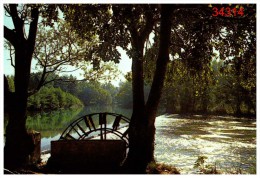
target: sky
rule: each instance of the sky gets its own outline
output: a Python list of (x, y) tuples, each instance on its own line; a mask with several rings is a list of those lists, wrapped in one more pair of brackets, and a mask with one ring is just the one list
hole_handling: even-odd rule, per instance
[[(121, 55), (120, 63), (118, 64), (117, 64), (119, 69), (122, 73), (122, 75), (119, 75), (118, 78), (110, 82), (117, 87), (121, 81), (125, 81), (124, 75), (131, 70), (132, 61), (129, 58), (124, 50), (120, 47), (117, 47), (118, 50)], [(11, 65), (9, 51), (5, 49), (3, 49), (4, 53), (4, 60), (3, 73), (7, 75), (13, 75), (14, 73), (14, 69)], [(10, 29), (12, 29), (14, 28), (13, 23), (11, 18), (4, 16), (4, 25)], [(78, 71), (71, 73), (69, 73), (69, 75), (71, 74), (79, 79), (81, 79), (83, 78), (79, 75), (83, 72), (79, 70)], [(34, 70), (34, 65), (36, 64), (36, 60), (33, 60), (32, 63), (31, 71), (34, 72), (36, 72), (36, 70)]]

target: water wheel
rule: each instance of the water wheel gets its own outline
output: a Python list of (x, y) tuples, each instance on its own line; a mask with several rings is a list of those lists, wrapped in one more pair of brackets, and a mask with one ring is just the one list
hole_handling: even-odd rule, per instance
[(103, 112), (105, 113), (95, 113), (86, 115), (81, 117), (70, 123), (61, 135), (59, 140), (83, 140), (98, 139), (102, 140), (113, 139), (115, 140), (120, 139), (124, 140), (128, 147), (128, 128), (130, 120), (130, 119), (124, 116), (119, 114), (113, 113)]
[(51, 158), (49, 161), (49, 165), (56, 169), (60, 170), (64, 173), (113, 173), (118, 172), (126, 156), (128, 145), (128, 128), (130, 120), (124, 116), (119, 114), (103, 112), (105, 113), (95, 113), (86, 115), (79, 118), (68, 125), (61, 135), (59, 140), (51, 142)]

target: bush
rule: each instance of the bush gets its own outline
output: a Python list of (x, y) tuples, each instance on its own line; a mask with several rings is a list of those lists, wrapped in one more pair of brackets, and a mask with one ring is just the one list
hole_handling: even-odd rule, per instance
[(205, 174), (220, 174), (220, 173), (216, 168), (216, 162), (213, 166), (213, 164), (205, 164), (205, 160), (208, 158), (205, 156), (198, 156), (198, 158), (195, 163), (194, 166), (194, 168), (198, 168), (200, 172), (200, 173)]
[(28, 109), (31, 110), (54, 110), (62, 108), (82, 107), (83, 107), (83, 105), (81, 101), (77, 98), (71, 94), (67, 93), (63, 91), (59, 88), (48, 87), (43, 87), (39, 92), (32, 96), (28, 98)]
[(168, 165), (163, 163), (150, 162), (152, 163), (149, 163), (146, 170), (147, 174), (180, 174), (179, 170), (173, 166), (172, 165)]

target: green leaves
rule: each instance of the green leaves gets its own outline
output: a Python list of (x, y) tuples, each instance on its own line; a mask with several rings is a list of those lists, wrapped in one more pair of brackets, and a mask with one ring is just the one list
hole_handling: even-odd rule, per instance
[(71, 94), (67, 93), (63, 91), (59, 88), (47, 87), (43, 87), (38, 93), (28, 98), (28, 108), (31, 110), (54, 110), (64, 108), (78, 107), (82, 107), (83, 105), (81, 101), (77, 98)]

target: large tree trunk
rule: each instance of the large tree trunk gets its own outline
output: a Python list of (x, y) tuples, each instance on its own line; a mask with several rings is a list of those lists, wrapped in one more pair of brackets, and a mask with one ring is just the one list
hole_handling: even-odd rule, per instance
[(140, 83), (140, 78), (143, 80), (142, 64), (139, 59), (139, 61), (133, 61), (133, 113), (130, 124), (129, 131), (129, 151), (127, 159), (125, 164), (128, 169), (128, 173), (145, 173), (148, 162), (154, 161), (154, 155), (155, 121), (156, 114), (158, 106), (162, 91), (166, 70), (168, 59), (169, 61), (169, 46), (170, 42), (171, 22), (171, 16), (172, 9), (170, 5), (162, 5), (161, 14), (161, 20), (160, 43), (159, 53), (157, 61), (156, 69), (151, 89), (146, 106), (144, 102), (143, 96), (139, 95), (143, 93), (135, 93), (141, 91), (141, 87), (143, 92), (143, 82)]
[(29, 51), (23, 48), (21, 46), (20, 49), (16, 49), (15, 58), (16, 63), (15, 74), (15, 92), (8, 95), (5, 99), (8, 100), (8, 117), (9, 115), (8, 124), (6, 130), (6, 141), (4, 151), (5, 159), (5, 167), (14, 168), (22, 166), (26, 164), (28, 159), (28, 155), (33, 151), (33, 141), (27, 133), (26, 126), (26, 116), (28, 93), (28, 87), (29, 83), (31, 62), (32, 54), (26, 52)]
[(144, 88), (143, 65), (143, 53), (144, 41), (138, 39), (138, 36), (132, 35), (133, 41), (132, 43), (137, 55), (133, 56), (132, 69), (132, 79), (133, 101), (133, 111), (129, 128), (129, 150), (128, 157), (125, 164), (128, 173), (143, 173), (145, 164), (143, 156), (145, 156), (145, 151), (144, 144), (142, 143), (144, 139), (140, 137), (145, 137), (146, 131), (143, 126), (147, 125), (145, 122), (144, 113), (145, 107), (144, 92)]
[(24, 21), (20, 19), (17, 11), (17, 4), (10, 4), (10, 9), (15, 29), (16, 30), (11, 30), (6, 27), (4, 29), (4, 36), (7, 40), (11, 42), (15, 49), (15, 72), (14, 76), (15, 88), (14, 94), (9, 91), (7, 81), (5, 88), (6, 98), (8, 106), (7, 105), (8, 119), (8, 123), (6, 128), (4, 154), (4, 167), (13, 169), (19, 167), (24, 166), (28, 163), (29, 155), (33, 151), (34, 147), (32, 138), (28, 134), (26, 128), (26, 115), (28, 94), (28, 90), (30, 75), (31, 63), (32, 57), (34, 50), (39, 13), (38, 8), (32, 9), (31, 13), (32, 21), (30, 24), (30, 28), (28, 37), (29, 38), (25, 39), (24, 30)]

